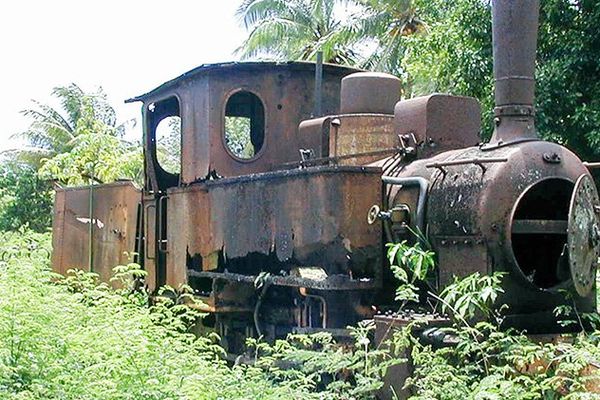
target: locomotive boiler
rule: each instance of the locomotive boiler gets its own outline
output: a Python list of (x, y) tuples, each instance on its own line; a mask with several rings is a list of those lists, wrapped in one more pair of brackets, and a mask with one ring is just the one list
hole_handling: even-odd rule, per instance
[[(480, 106), (474, 98), (438, 94), (400, 101), (400, 80), (394, 76), (319, 63), (234, 63), (203, 65), (128, 101), (141, 102), (144, 134), (145, 180), (141, 191), (130, 182), (57, 190), (53, 226), (53, 269), (64, 274), (71, 267), (91, 269), (107, 281), (112, 267), (127, 261), (132, 252), (148, 274), (145, 284), (152, 293), (162, 286), (190, 285), (208, 315), (202, 323), (218, 332), (229, 352), (240, 352), (247, 337), (262, 335), (270, 340), (290, 333), (323, 330), (344, 336), (346, 326), (371, 317), (378, 311), (393, 307), (394, 280), (385, 257), (385, 243), (404, 240), (429, 242), (437, 257), (436, 277), (428, 284), (439, 290), (458, 276), (504, 272), (502, 302), (508, 305), (505, 324), (538, 333), (555, 330), (552, 312), (557, 305), (570, 304), (560, 289), (571, 290), (579, 311), (595, 310), (595, 277), (600, 241), (598, 218), (600, 203), (594, 183), (583, 161), (565, 147), (538, 139), (534, 122), (534, 73), (539, 3), (531, 0), (496, 0), (493, 5), (495, 100), (494, 134), (488, 143), (480, 143)], [(171, 116), (181, 120), (181, 168), (173, 172), (161, 164), (157, 151), (157, 127)]]

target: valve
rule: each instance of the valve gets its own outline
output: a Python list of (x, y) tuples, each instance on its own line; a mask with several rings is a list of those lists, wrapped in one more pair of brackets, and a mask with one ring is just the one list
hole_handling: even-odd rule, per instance
[(410, 208), (405, 204), (401, 204), (387, 211), (382, 211), (378, 205), (373, 205), (369, 210), (367, 217), (367, 221), (370, 225), (374, 224), (378, 220), (388, 220), (395, 224), (399, 224), (405, 226), (409, 224), (410, 220)]

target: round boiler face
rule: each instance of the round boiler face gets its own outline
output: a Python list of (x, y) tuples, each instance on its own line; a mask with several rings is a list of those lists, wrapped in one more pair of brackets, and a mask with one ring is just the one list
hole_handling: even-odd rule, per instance
[(569, 255), (567, 245), (567, 230), (570, 201), (573, 193), (574, 183), (568, 179), (561, 177), (550, 177), (537, 182), (527, 188), (518, 199), (513, 210), (511, 221), (511, 246), (516, 265), (524, 278), (539, 289), (548, 290), (557, 290), (568, 285), (571, 279), (569, 267)]

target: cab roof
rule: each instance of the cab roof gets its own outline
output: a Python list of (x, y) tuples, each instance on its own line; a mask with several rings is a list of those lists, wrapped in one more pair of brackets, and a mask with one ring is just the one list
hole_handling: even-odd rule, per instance
[[(148, 98), (153, 96), (175, 85), (184, 80), (213, 71), (227, 71), (276, 68), (289, 69), (298, 69), (307, 70), (314, 69), (316, 64), (312, 62), (292, 61), (287, 62), (227, 62), (221, 63), (203, 64), (173, 79), (168, 81), (148, 92), (126, 100), (125, 103), (144, 101)], [(362, 70), (350, 67), (333, 64), (323, 63), (323, 72), (346, 74), (356, 72), (361, 72)]]

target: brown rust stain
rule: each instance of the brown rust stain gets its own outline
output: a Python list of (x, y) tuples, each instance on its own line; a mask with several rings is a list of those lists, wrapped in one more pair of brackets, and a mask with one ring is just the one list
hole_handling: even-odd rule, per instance
[[(93, 270), (100, 275), (101, 281), (109, 281), (113, 267), (128, 262), (135, 248), (135, 240), (137, 209), (141, 199), (141, 192), (130, 182), (119, 182), (112, 184), (94, 186), (93, 191), (94, 200), (93, 215), (94, 255)], [(52, 262), (53, 270), (64, 275), (71, 267), (88, 271), (89, 243), (89, 197), (90, 191), (88, 187), (57, 189), (54, 209), (53, 232), (53, 247)]]

